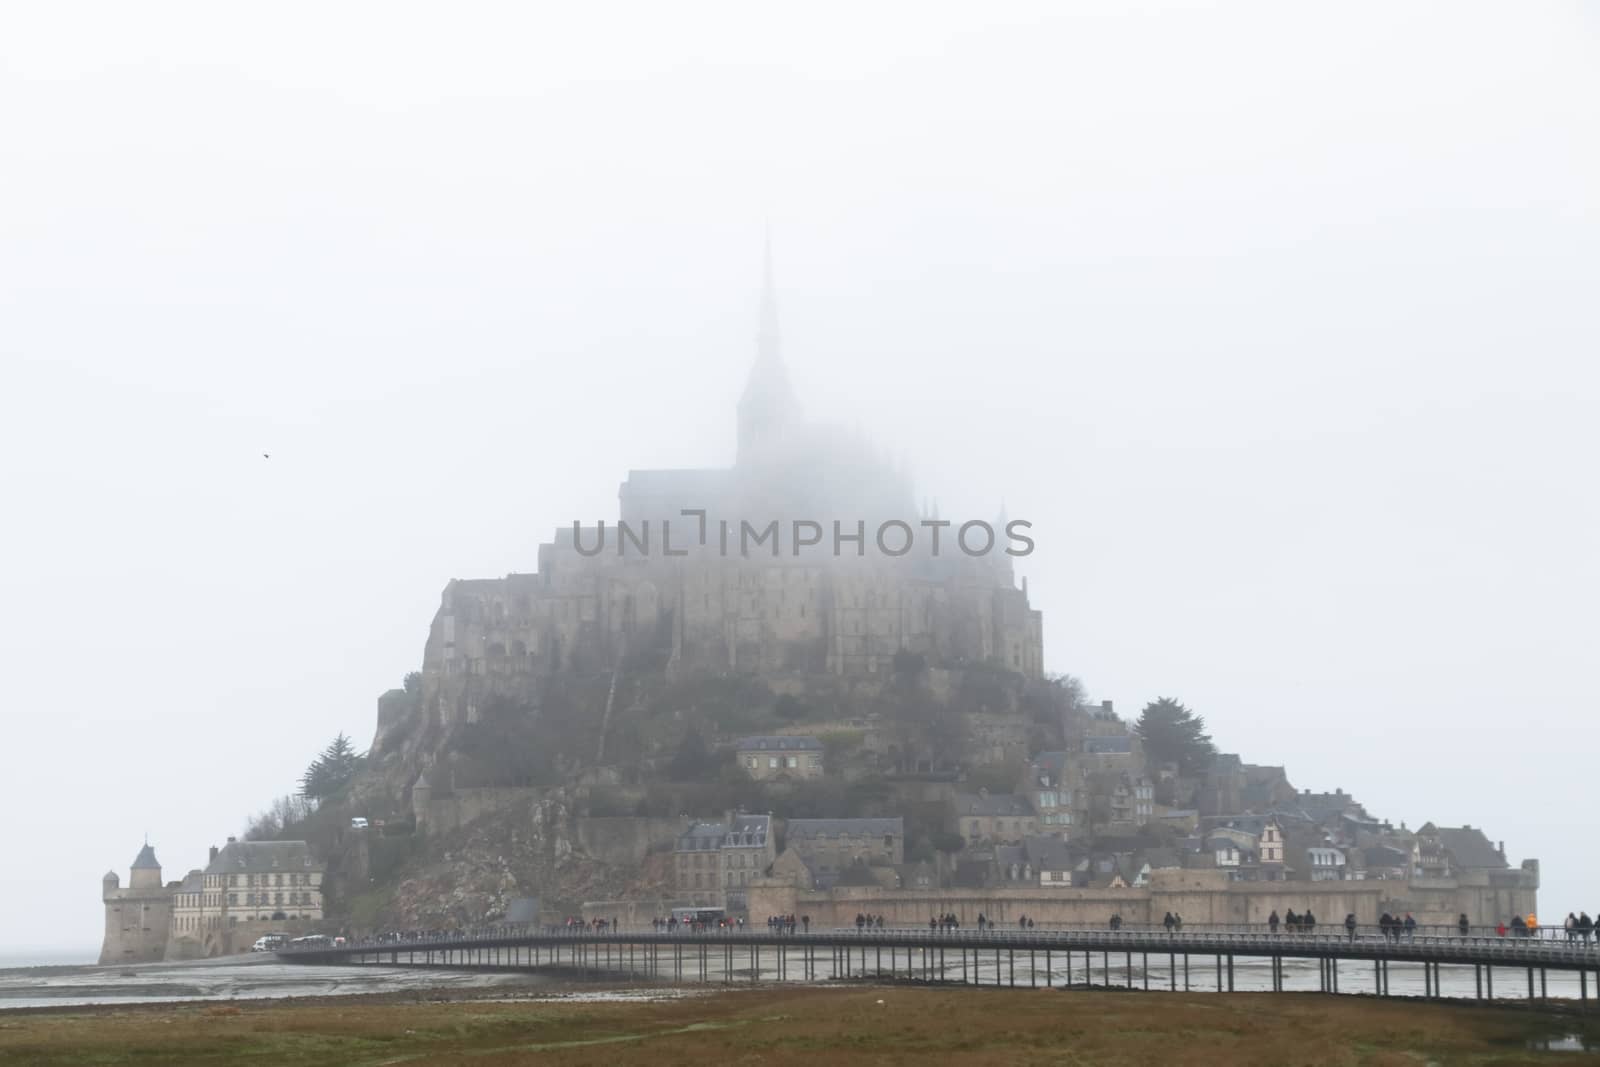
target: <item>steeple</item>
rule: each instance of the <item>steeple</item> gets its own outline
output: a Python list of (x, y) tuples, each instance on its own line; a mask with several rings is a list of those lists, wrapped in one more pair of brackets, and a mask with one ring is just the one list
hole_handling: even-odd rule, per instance
[(770, 232), (765, 242), (763, 281), (757, 342), (757, 354), (737, 409), (737, 464), (746, 465), (774, 452), (785, 432), (797, 419), (798, 409), (782, 359)]
[(773, 264), (770, 228), (765, 236), (763, 281), (758, 338), (758, 362), (771, 361), (781, 363), (781, 350), (776, 289)]

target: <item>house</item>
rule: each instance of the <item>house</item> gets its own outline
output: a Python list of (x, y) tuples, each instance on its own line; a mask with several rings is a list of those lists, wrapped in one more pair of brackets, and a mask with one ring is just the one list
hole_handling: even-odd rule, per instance
[(1039, 886), (1045, 888), (1071, 888), (1074, 883), (1074, 860), (1068, 845), (1058, 837), (1047, 835), (1039, 835), (1026, 840), (1023, 846), (1028, 864)]
[(817, 888), (830, 889), (845, 870), (858, 861), (868, 865), (896, 867), (904, 863), (904, 830), (902, 817), (887, 818), (789, 819), (785, 829), (786, 846), (797, 853), (814, 874)]
[(1019, 790), (1034, 811), (1036, 832), (1063, 837), (1069, 835), (1075, 824), (1074, 803), (1077, 798), (1076, 789), (1080, 782), (1078, 770), (1065, 751), (1051, 751), (1039, 754), (1030, 763), (1023, 783)]
[[(1441, 859), (1445, 876), (1453, 876), (1464, 872), (1484, 870), (1503, 870), (1510, 867), (1504, 855), (1503, 841), (1497, 846), (1488, 839), (1481, 829), (1465, 825), (1458, 828), (1437, 827), (1430, 821), (1417, 830), (1419, 848), (1428, 850)], [(1430, 874), (1424, 859), (1424, 876)]]
[(981, 789), (978, 793), (956, 793), (953, 803), (957, 832), (970, 843), (986, 841), (1016, 842), (1038, 831), (1038, 822), (1033, 810), (1025, 796), (1013, 794), (991, 794)]
[(674, 882), (677, 895), (688, 904), (703, 907), (721, 907), (731, 912), (744, 910), (747, 885), (769, 868), (776, 858), (775, 838), (772, 832), (770, 815), (730, 813), (722, 822), (693, 822), (677, 839), (674, 850)]
[(823, 745), (817, 738), (809, 736), (778, 736), (747, 736), (736, 743), (736, 758), (739, 765), (753, 779), (761, 781), (785, 778), (803, 780), (821, 777), (824, 773)]
[(1378, 843), (1361, 848), (1362, 864), (1366, 872), (1366, 879), (1389, 880), (1404, 880), (1408, 878), (1411, 870), (1411, 851), (1393, 844)]
[(1113, 826), (1118, 825), (1137, 827), (1145, 825), (1154, 818), (1154, 784), (1145, 776), (1122, 773), (1110, 791), (1110, 821)]
[(1313, 846), (1305, 850), (1307, 864), (1309, 868), (1309, 881), (1322, 881), (1345, 880), (1346, 855), (1341, 849), (1330, 846)]

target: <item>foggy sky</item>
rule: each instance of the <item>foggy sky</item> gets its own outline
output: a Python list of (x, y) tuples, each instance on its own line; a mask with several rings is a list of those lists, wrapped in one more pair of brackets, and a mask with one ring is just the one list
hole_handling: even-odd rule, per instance
[(735, 402), (754, 353), (762, 232), (772, 225), (788, 369), (808, 413), (861, 425), (950, 516), (1028, 518), (1039, 549), (1019, 567), (1045, 617), (1046, 662), (1130, 716), (1156, 696), (1176, 696), (1205, 716), (1219, 745), (1257, 763), (1286, 763), (1295, 786), (1344, 790), (1395, 822), (1470, 824), (1543, 864), (1542, 914), (1600, 908), (1594, 796), (1599, 507), (1595, 485), (1600, 221), (1600, 19), (1591, 5), (1353, 4), (1323, 7), (1150, 5), (644, 6), (9, 5), (0, 10), (0, 345), (5, 795), (0, 947), (99, 945), (101, 873), (126, 871), (146, 832), (173, 880), (294, 782), (336, 731), (371, 740), (376, 695), (415, 668), (445, 581), (528, 569), (556, 525), (612, 517), (626, 469), (731, 462)]

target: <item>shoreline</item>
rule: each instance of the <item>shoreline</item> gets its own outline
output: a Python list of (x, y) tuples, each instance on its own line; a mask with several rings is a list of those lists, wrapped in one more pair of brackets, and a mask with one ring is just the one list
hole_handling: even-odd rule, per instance
[(0, 1016), (0, 1061), (51, 1067), (177, 1062), (196, 1067), (241, 1062), (293, 1062), (304, 1067), (361, 1067), (400, 1063), (452, 1064), (523, 1063), (555, 1051), (560, 1062), (652, 1067), (668, 1062), (862, 1065), (899, 1062), (994, 1064), (1059, 1062), (1069, 1050), (1076, 1062), (1103, 1064), (1328, 1064), (1410, 1062), (1461, 1063), (1593, 1062), (1600, 1057), (1600, 1015), (1552, 1008), (1294, 993), (1205, 994), (1094, 989), (1038, 990), (842, 982), (830, 986), (714, 988), (701, 992), (664, 986), (608, 987), (569, 983), (531, 996), (514, 989), (427, 990), (225, 1003), (195, 1002), (29, 1009)]

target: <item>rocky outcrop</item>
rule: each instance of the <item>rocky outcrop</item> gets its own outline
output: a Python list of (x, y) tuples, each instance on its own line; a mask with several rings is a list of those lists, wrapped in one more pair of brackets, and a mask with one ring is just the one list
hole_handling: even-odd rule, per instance
[(547, 916), (576, 912), (582, 901), (670, 895), (670, 868), (666, 854), (651, 856), (644, 865), (618, 865), (594, 859), (577, 846), (573, 799), (566, 789), (553, 789), (452, 832), (431, 836), (422, 854), (407, 866), (386, 907), (380, 910), (378, 924), (400, 929), (471, 926), (500, 919), (516, 897), (538, 897)]

